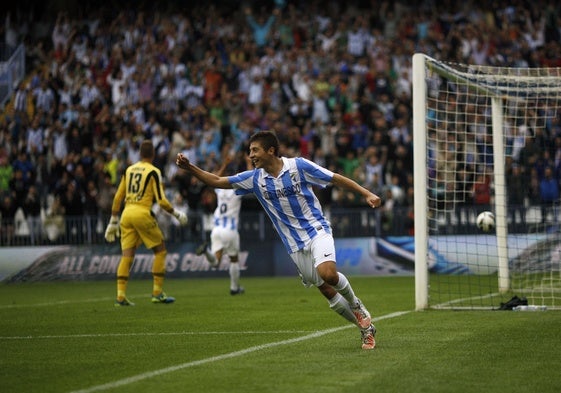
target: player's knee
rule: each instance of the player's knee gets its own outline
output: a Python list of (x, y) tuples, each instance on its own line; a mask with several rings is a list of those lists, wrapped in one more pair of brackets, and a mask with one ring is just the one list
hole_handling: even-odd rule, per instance
[(337, 272), (328, 270), (329, 271), (325, 271), (320, 275), (323, 280), (328, 284), (332, 286), (336, 285), (338, 282), (339, 278)]
[(317, 269), (320, 276), (325, 282), (332, 286), (337, 284), (339, 279), (338, 273), (334, 263), (325, 262), (320, 264)]

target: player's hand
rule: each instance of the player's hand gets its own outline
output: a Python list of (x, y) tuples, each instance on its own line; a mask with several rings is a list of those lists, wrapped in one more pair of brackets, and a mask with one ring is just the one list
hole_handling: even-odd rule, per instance
[(379, 207), (380, 206), (382, 201), (380, 197), (375, 194), (371, 193), (366, 199), (366, 201), (369, 206), (373, 208)]
[(109, 242), (114, 242), (118, 236), (119, 237), (120, 237), (120, 233), (119, 220), (117, 216), (112, 216), (107, 226), (105, 233), (105, 239)]
[(172, 213), (175, 218), (179, 221), (180, 225), (184, 226), (188, 223), (188, 219), (187, 215), (183, 212), (176, 209), (174, 209)]
[(183, 169), (188, 170), (189, 168), (190, 163), (188, 158), (181, 153), (178, 153), (176, 159), (176, 164), (179, 168)]

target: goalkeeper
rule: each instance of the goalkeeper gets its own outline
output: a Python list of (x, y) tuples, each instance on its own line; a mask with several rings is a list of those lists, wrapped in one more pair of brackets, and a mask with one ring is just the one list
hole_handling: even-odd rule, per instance
[[(155, 254), (152, 269), (153, 276), (152, 303), (171, 303), (176, 300), (163, 292), (163, 284), (165, 272), (165, 264), (167, 252), (163, 235), (151, 210), (153, 203), (157, 202), (161, 208), (176, 217), (182, 226), (187, 224), (187, 217), (185, 213), (174, 208), (165, 196), (160, 170), (152, 164), (155, 154), (155, 150), (151, 140), (144, 140), (140, 147), (140, 161), (128, 167), (120, 181), (118, 188), (113, 200), (111, 218), (105, 233), (105, 239), (109, 242), (113, 242), (120, 236), (122, 254), (117, 273), (117, 298), (114, 306), (131, 306), (135, 304), (126, 298), (126, 292), (130, 269), (137, 249), (142, 243)], [(124, 205), (120, 222), (118, 217), (124, 200)]]

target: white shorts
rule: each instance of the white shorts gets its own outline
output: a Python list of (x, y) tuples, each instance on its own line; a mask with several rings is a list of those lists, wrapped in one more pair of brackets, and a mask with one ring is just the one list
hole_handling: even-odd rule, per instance
[(313, 239), (308, 246), (290, 255), (297, 268), (299, 274), (302, 280), (303, 285), (309, 287), (313, 285), (318, 286), (322, 285), (324, 282), (317, 272), (317, 266), (326, 261), (332, 261), (336, 262), (336, 257), (334, 240), (332, 235), (323, 231)]
[(211, 245), (210, 249), (213, 254), (220, 250), (224, 250), (222, 251), (229, 256), (235, 256), (239, 254), (240, 244), (240, 237), (238, 231), (224, 228), (220, 227), (214, 227), (211, 232), (210, 238), (211, 240)]

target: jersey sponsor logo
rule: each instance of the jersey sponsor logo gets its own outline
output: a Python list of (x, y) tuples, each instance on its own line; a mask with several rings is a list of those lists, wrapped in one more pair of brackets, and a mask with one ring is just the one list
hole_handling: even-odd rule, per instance
[(263, 195), (265, 199), (269, 200), (273, 200), (277, 199), (286, 198), (290, 196), (301, 194), (302, 189), (300, 183), (296, 183), (281, 189), (276, 189), (271, 192), (269, 190), (263, 191)]

